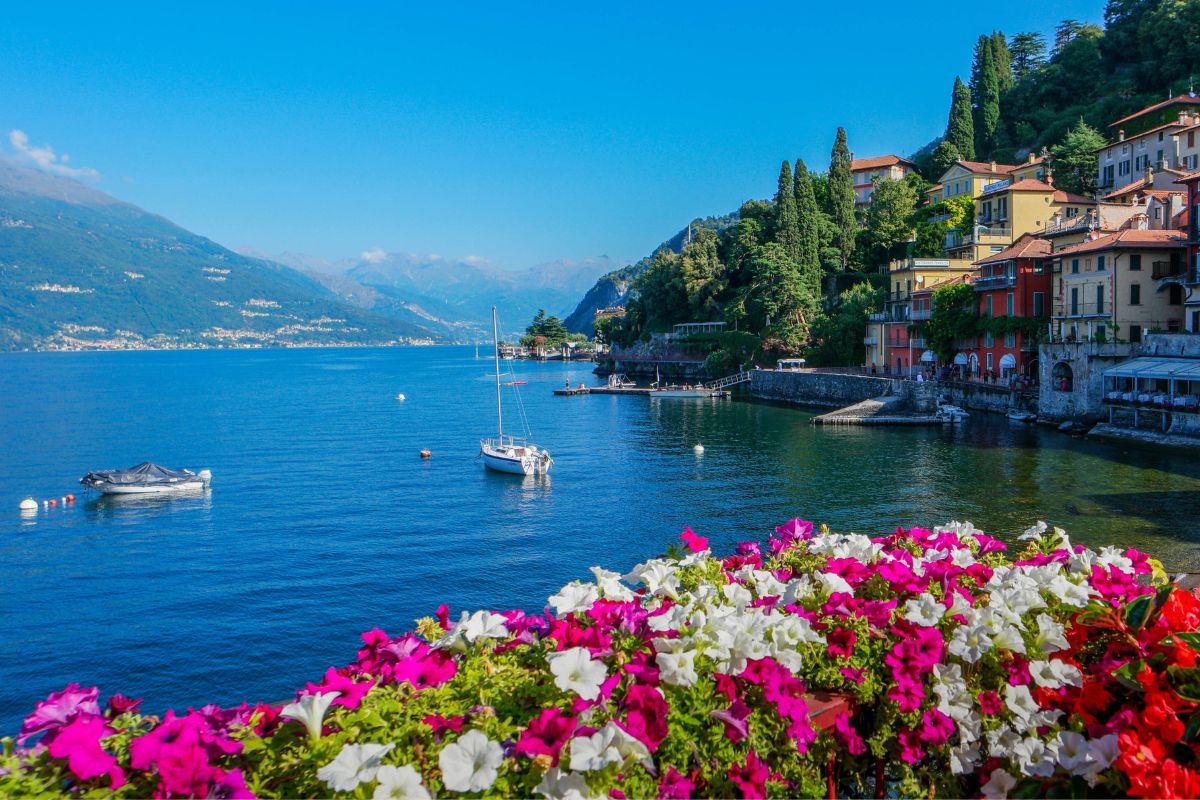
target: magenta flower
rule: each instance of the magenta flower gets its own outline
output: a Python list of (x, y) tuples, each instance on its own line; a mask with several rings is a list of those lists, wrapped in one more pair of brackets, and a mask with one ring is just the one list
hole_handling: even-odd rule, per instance
[(924, 749), (916, 732), (908, 729), (903, 729), (900, 733), (898, 737), (900, 748), (900, 758), (908, 764), (916, 764), (924, 757), (925, 753)]
[(1003, 703), (998, 694), (994, 691), (989, 690), (980, 693), (978, 697), (981, 713), (985, 715), (992, 715), (999, 714), (1003, 709)]
[(617, 725), (644, 744), (652, 754), (668, 735), (667, 719), (669, 707), (660, 690), (654, 687), (642, 684), (635, 684), (628, 690), (621, 706), (626, 712), (625, 721), (617, 720)]
[(112, 790), (125, 784), (125, 776), (115, 757), (106, 752), (100, 741), (116, 732), (99, 716), (75, 714), (71, 722), (57, 729), (47, 748), (50, 755), (56, 758), (66, 758), (70, 769), (80, 780), (89, 780), (104, 774), (109, 776)]
[(685, 776), (677, 771), (673, 766), (669, 766), (663, 776), (658, 789), (658, 797), (662, 800), (690, 800), (691, 794), (695, 788), (694, 783)]
[(318, 684), (308, 683), (302, 692), (298, 692), (297, 696), (337, 692), (341, 695), (334, 700), (332, 705), (339, 705), (351, 710), (356, 709), (360, 704), (362, 699), (374, 686), (373, 681), (358, 682), (330, 667), (324, 676), (322, 683)]
[(98, 703), (98, 687), (80, 689), (79, 684), (73, 683), (58, 692), (51, 693), (46, 700), (36, 704), (34, 712), (25, 718), (16, 741), (19, 745), (37, 733), (59, 728), (65, 725), (77, 715), (99, 716), (101, 712)]
[(708, 549), (709, 543), (708, 538), (701, 537), (694, 533), (690, 526), (685, 527), (679, 538), (685, 543), (689, 550), (693, 552), (701, 552)]
[(739, 789), (743, 798), (766, 798), (766, 784), (771, 776), (767, 765), (758, 758), (752, 749), (747, 755), (744, 764), (740, 765), (736, 764), (731, 765), (726, 775)]
[(748, 737), (748, 719), (752, 710), (738, 698), (730, 708), (710, 711), (710, 716), (725, 722), (725, 735), (732, 743), (737, 743)]
[(848, 713), (842, 712), (835, 717), (834, 730), (835, 737), (844, 744), (851, 755), (856, 756), (865, 753), (867, 748), (864, 741), (852, 724)]
[(929, 709), (924, 712), (922, 729), (920, 733), (921, 741), (932, 746), (938, 746), (945, 743), (955, 731), (954, 721), (937, 709)]
[(421, 722), (430, 727), (435, 736), (444, 730), (449, 730), (457, 733), (461, 733), (465, 718), (459, 715), (448, 717), (435, 714), (425, 715)]
[(856, 639), (856, 634), (852, 629), (838, 627), (826, 634), (827, 650), (830, 656), (850, 659)]
[(552, 766), (557, 766), (561, 751), (576, 731), (576, 719), (556, 708), (549, 708), (544, 710), (530, 722), (527, 728), (521, 734), (514, 750), (531, 758), (543, 755), (550, 757)]
[(866, 671), (865, 668), (855, 668), (843, 667), (838, 671), (847, 679), (854, 683), (859, 684), (864, 683)]
[(107, 713), (109, 717), (116, 717), (129, 712), (135, 712), (142, 701), (141, 699), (129, 699), (122, 694), (118, 693), (109, 697), (107, 704)]
[(219, 769), (213, 769), (211, 778), (212, 784), (208, 797), (213, 798), (222, 798), (226, 800), (255, 800), (255, 796), (246, 785), (240, 769), (233, 769), (227, 772)]

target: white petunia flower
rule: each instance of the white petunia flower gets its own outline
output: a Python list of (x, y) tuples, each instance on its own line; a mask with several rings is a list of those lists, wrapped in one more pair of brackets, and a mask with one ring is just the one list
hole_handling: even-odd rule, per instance
[(814, 594), (815, 589), (809, 576), (806, 573), (799, 578), (792, 580), (787, 584), (780, 602), (783, 606), (789, 605), (808, 598)]
[(1082, 686), (1082, 675), (1080, 670), (1074, 666), (1058, 659), (1053, 659), (1048, 661), (1034, 660), (1029, 663), (1029, 669), (1033, 682), (1041, 688), (1058, 689), (1065, 685)]
[(462, 626), (465, 639), (472, 643), (482, 639), (495, 638), (506, 638), (508, 634), (505, 617), (485, 610), (480, 610), (473, 613)]
[(1097, 739), (1090, 740), (1089, 747), (1091, 756), (1097, 765), (1097, 772), (1108, 768), (1120, 755), (1120, 749), (1118, 743), (1118, 734), (1112, 733)]
[(623, 578), (632, 583), (643, 583), (651, 595), (663, 595), (674, 597), (679, 587), (679, 579), (676, 573), (676, 566), (673, 562), (663, 559), (654, 559), (637, 566)]
[(992, 646), (992, 640), (983, 624), (957, 627), (951, 637), (948, 647), (950, 653), (957, 656), (970, 663), (976, 663)]
[(1076, 732), (1060, 731), (1057, 735), (1056, 757), (1059, 765), (1072, 774), (1081, 775), (1090, 772), (1095, 763), (1088, 738)]
[(590, 568), (601, 593), (607, 599), (620, 602), (627, 602), (633, 600), (635, 595), (629, 588), (620, 582), (621, 574), (594, 566)]
[(991, 774), (990, 779), (980, 788), (985, 800), (1003, 800), (1017, 783), (1017, 779), (1003, 769), (996, 768)]
[(832, 573), (818, 571), (814, 573), (815, 579), (826, 589), (829, 594), (838, 593), (844, 593), (853, 596), (855, 591), (846, 580), (839, 575)]
[(492, 741), (479, 730), (471, 730), (444, 748), (439, 754), (439, 765), (443, 774), (443, 782), (446, 789), (459, 792), (483, 792), (490, 788), (496, 779), (503, 760), (503, 751), (500, 744)]
[(980, 762), (981, 754), (978, 748), (967, 744), (959, 744), (949, 748), (951, 772), (956, 775), (970, 774), (976, 769)]
[(678, 652), (659, 652), (655, 659), (660, 671), (660, 679), (666, 684), (689, 687), (695, 684), (699, 678), (695, 668), (696, 650), (686, 650)]
[(346, 743), (334, 760), (317, 770), (317, 777), (324, 782), (331, 790), (339, 792), (351, 792), (362, 783), (374, 780), (381, 766), (382, 758), (396, 746), (392, 743), (384, 745), (367, 743), (361, 744), (352, 744)]
[(584, 612), (590, 609), (599, 596), (598, 586), (591, 584), (582, 584), (576, 581), (562, 587), (558, 593), (549, 597), (549, 602), (560, 616), (576, 612)]
[(372, 796), (373, 800), (431, 800), (431, 794), (422, 784), (420, 775), (412, 765), (397, 766), (391, 765), (382, 765), (376, 773), (377, 786)]
[(936, 626), (945, 613), (946, 607), (931, 594), (925, 592), (915, 599), (910, 599), (905, 603), (903, 616), (906, 620), (920, 626), (929, 627)]
[(1037, 777), (1048, 778), (1054, 775), (1056, 768), (1055, 755), (1040, 738), (1028, 737), (1020, 741), (1011, 752), (1011, 757), (1016, 760), (1023, 774)]
[(437, 650), (443, 649), (461, 652), (467, 649), (468, 643), (464, 634), (470, 615), (464, 609), (461, 613), (459, 621), (451, 627), (443, 637), (433, 644), (432, 649)]
[(1099, 556), (1095, 561), (1101, 566), (1110, 567), (1127, 574), (1133, 573), (1133, 562), (1118, 548), (1105, 546), (1101, 550)]
[(1065, 628), (1046, 614), (1042, 613), (1037, 616), (1038, 630), (1036, 645), (1046, 655), (1067, 649), (1069, 644), (1065, 636)]
[(738, 609), (743, 609), (754, 599), (752, 593), (747, 588), (740, 584), (736, 583), (731, 583), (723, 586), (721, 590), (723, 595), (731, 605)]
[(602, 769), (606, 766), (623, 760), (614, 741), (613, 726), (608, 725), (588, 737), (574, 737), (570, 743), (570, 769), (574, 771), (592, 771)]
[(1022, 685), (1017, 686), (1009, 685), (1004, 687), (1005, 702), (1015, 719), (1025, 723), (1026, 728), (1036, 727), (1035, 722), (1041, 718), (1037, 716), (1040, 710), (1039, 706), (1033, 698), (1028, 686)]
[(1038, 521), (1035, 525), (1025, 530), (1018, 538), (1018, 540), (1028, 540), (1037, 539), (1043, 536), (1048, 528), (1047, 523), (1043, 521)]
[(321, 737), (324, 717), (330, 705), (337, 697), (341, 696), (341, 692), (336, 691), (302, 696), (298, 701), (285, 705), (280, 711), (280, 715), (297, 721), (304, 725), (308, 731), (311, 738), (317, 739)]
[(601, 684), (608, 678), (606, 666), (600, 661), (592, 660), (587, 650), (581, 647), (573, 647), (547, 656), (551, 671), (555, 676), (555, 685), (562, 690), (574, 692), (586, 700), (594, 700), (598, 697)]
[(563, 772), (557, 767), (553, 767), (546, 772), (534, 791), (551, 800), (585, 800), (592, 796), (583, 775), (576, 772)]

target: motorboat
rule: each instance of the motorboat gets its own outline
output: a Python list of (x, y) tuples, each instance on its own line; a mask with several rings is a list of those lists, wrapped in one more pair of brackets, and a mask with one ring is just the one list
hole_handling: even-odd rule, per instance
[[(485, 467), (498, 472), (530, 476), (547, 474), (554, 462), (549, 453), (523, 438), (517, 438), (503, 433), (503, 420), (499, 360), (498, 328), (495, 306), (492, 310), (495, 346), (495, 379), (497, 418), (497, 437), (480, 440), (480, 453)], [(512, 381), (508, 384), (517, 392), (516, 385), (523, 382)]]
[(117, 495), (174, 493), (209, 488), (212, 473), (206, 468), (195, 473), (187, 469), (173, 470), (147, 461), (126, 469), (120, 470), (99, 470), (90, 472), (79, 480), (82, 485), (105, 494)]
[(1026, 410), (1014, 409), (1010, 409), (1007, 413), (1007, 417), (1011, 420), (1024, 423), (1031, 423), (1036, 422), (1037, 416), (1034, 412)]
[(615, 373), (617, 374), (612, 374), (608, 377), (607, 386), (610, 388), (629, 388), (636, 387), (636, 383), (628, 378), (623, 374)]
[(970, 415), (962, 408), (954, 405), (942, 403), (938, 405), (934, 416), (938, 419), (945, 423), (954, 424), (959, 424), (966, 420)]

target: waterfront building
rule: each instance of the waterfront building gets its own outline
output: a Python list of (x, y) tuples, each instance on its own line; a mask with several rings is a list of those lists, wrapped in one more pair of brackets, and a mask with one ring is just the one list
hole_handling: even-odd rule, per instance
[[(1050, 240), (1027, 233), (1021, 235), (1010, 247), (977, 262), (978, 273), (973, 282), (979, 303), (979, 314), (986, 318), (1031, 319), (1048, 320), (1051, 306), (1051, 278), (1045, 262), (1051, 253), (1052, 245)], [(1038, 337), (1014, 325), (1007, 331), (988, 331), (979, 336), (973, 353), (976, 372), (992, 375), (1005, 382), (1015, 375), (1036, 379), (1038, 372)], [(1038, 330), (1045, 331), (1044, 321)]]
[(960, 196), (977, 197), (983, 190), (985, 186), (1007, 177), (1010, 170), (1017, 169), (1016, 165), (1001, 164), (994, 161), (988, 162), (979, 162), (963, 160), (957, 160), (940, 176), (939, 181), (941, 188), (940, 196), (930, 196), (930, 202), (938, 202)]
[[(940, 281), (930, 282), (913, 291), (911, 299), (911, 317), (914, 323), (924, 322), (931, 318), (934, 307), (934, 293), (936, 289), (957, 283), (971, 283), (974, 274), (969, 272), (948, 277)], [(934, 367), (936, 363), (936, 355), (929, 347), (927, 341), (920, 332), (912, 332), (906, 344), (906, 352), (897, 351), (893, 356), (895, 360), (903, 360), (907, 365), (907, 374), (912, 374), (921, 369)], [(971, 342), (962, 342), (955, 364), (969, 365)]]
[(1200, 129), (1200, 99), (1187, 93), (1153, 105), (1111, 124), (1109, 128), (1114, 130), (1114, 139), (1098, 150), (1098, 174), (1097, 185), (1101, 191), (1112, 192), (1138, 180), (1148, 167), (1156, 170), (1169, 169), (1190, 169), (1187, 165), (1196, 162), (1200, 143), (1197, 133)]
[(862, 208), (870, 203), (875, 181), (880, 178), (903, 179), (908, 173), (916, 171), (916, 166), (913, 162), (895, 155), (887, 155), (862, 159), (852, 159), (850, 167), (853, 183), (856, 207)]
[(1022, 234), (1036, 232), (1047, 226), (1056, 214), (1070, 220), (1083, 214), (1096, 205), (1094, 200), (1054, 188), (1048, 175), (1046, 181), (1029, 178), (1017, 180), (1006, 177), (986, 185), (975, 198), (975, 226), (969, 231), (958, 230), (947, 232), (946, 251), (948, 255), (976, 262), (1005, 250)]
[(914, 364), (909, 352), (915, 345), (910, 345), (909, 325), (914, 321), (928, 318), (929, 307), (917, 309), (913, 306), (914, 293), (975, 272), (975, 266), (968, 261), (957, 259), (933, 259), (907, 258), (889, 262), (887, 294), (884, 312), (869, 316), (864, 338), (867, 351), (867, 365), (903, 373), (910, 372)]
[(1179, 182), (1186, 188), (1185, 204), (1182, 219), (1186, 242), (1185, 274), (1182, 281), (1189, 292), (1185, 298), (1184, 319), (1185, 330), (1190, 333), (1200, 333), (1200, 171), (1195, 171), (1182, 177)]
[(1127, 227), (1112, 233), (1093, 232), (1084, 241), (1055, 249), (1050, 258), (1054, 296), (1051, 335), (1056, 341), (1076, 342), (1081, 341), (1104, 342), (1119, 339), (1137, 343), (1147, 331), (1176, 331), (1182, 329), (1186, 249), (1184, 234), (1179, 230)]

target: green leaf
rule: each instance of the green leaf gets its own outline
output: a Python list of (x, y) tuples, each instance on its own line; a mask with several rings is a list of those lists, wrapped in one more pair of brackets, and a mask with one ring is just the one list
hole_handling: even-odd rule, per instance
[(1176, 633), (1163, 639), (1163, 644), (1170, 644), (1172, 639), (1177, 639), (1190, 648), (1196, 650), (1200, 650), (1200, 633)]
[(1133, 690), (1141, 691), (1142, 687), (1136, 676), (1142, 669), (1144, 662), (1140, 659), (1136, 659), (1113, 671), (1112, 676), (1114, 678), (1123, 685)]
[(1032, 778), (1025, 778), (1016, 784), (1010, 794), (1011, 797), (1024, 799), (1026, 800), (1039, 797), (1041, 793), (1042, 783), (1040, 780)]
[(1187, 742), (1195, 741), (1200, 734), (1200, 712), (1194, 712), (1188, 719), (1183, 736), (1183, 740)]
[(1142, 595), (1127, 605), (1123, 611), (1123, 615), (1126, 625), (1133, 629), (1139, 629), (1147, 621), (1152, 607), (1151, 605), (1152, 601), (1150, 595)]
[(1182, 699), (1192, 702), (1200, 702), (1200, 668), (1186, 668), (1174, 666), (1168, 668), (1167, 673), (1168, 681), (1178, 696)]

